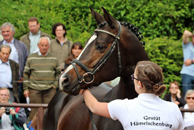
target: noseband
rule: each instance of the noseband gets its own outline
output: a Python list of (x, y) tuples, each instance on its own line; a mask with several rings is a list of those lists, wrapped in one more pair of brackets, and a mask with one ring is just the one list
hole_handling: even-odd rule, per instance
[[(109, 49), (106, 53), (99, 61), (95, 66), (96, 67), (92, 70), (91, 70), (81, 62), (79, 60), (75, 59), (71, 62), (71, 64), (75, 70), (76, 73), (78, 78), (79, 83), (85, 82), (83, 83), (88, 84), (89, 84), (93, 82), (95, 77), (94, 76), (94, 75), (101, 67), (107, 60), (111, 55), (114, 50), (117, 44), (118, 52), (118, 61), (119, 75), (121, 72), (122, 67), (121, 62), (121, 56), (119, 47), (119, 43), (121, 31), (121, 26), (119, 22), (118, 22), (119, 24), (119, 28), (118, 33), (119, 34), (115, 35), (114, 34), (104, 30), (98, 29), (93, 30), (96, 32), (100, 32), (105, 33), (109, 35), (114, 37), (115, 39), (113, 43)], [(79, 66), (86, 72), (82, 77), (80, 76), (76, 67), (75, 64), (77, 64)], [(101, 24), (98, 26), (103, 26), (107, 23), (105, 22)]]

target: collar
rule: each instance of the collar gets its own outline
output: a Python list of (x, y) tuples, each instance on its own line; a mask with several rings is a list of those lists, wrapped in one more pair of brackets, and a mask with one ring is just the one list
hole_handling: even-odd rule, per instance
[[(68, 41), (67, 37), (65, 37), (65, 39), (64, 43)], [(58, 43), (61, 44), (57, 38), (58, 37), (55, 38)]]
[(5, 64), (9, 66), (10, 64), (9, 63), (9, 59), (8, 61), (4, 63), (5, 62), (2, 62), (1, 58), (0, 60), (0, 64)]
[(160, 98), (156, 95), (151, 93), (142, 93), (138, 95), (138, 98), (142, 99), (146, 99), (144, 100), (149, 99), (155, 99)]
[(5, 40), (3, 40), (3, 44), (14, 44), (14, 39), (15, 41), (14, 37), (13, 40), (9, 43)]
[[(42, 53), (39, 51), (38, 50), (38, 55), (41, 56), (43, 56)], [(49, 55), (48, 54), (48, 52), (45, 54), (47, 55), (43, 55), (45, 56)]]
[(41, 34), (41, 33), (40, 29), (36, 34), (34, 34), (30, 32), (29, 35), (32, 36), (36, 36)]

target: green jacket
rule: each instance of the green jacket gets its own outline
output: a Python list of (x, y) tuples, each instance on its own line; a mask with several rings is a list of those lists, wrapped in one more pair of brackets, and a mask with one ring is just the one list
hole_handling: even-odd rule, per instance
[[(28, 48), (28, 52), (30, 52), (30, 41), (29, 36), (30, 32), (27, 33), (27, 34), (21, 37), (20, 41), (21, 41), (26, 44), (27, 48)], [(41, 31), (41, 36), (39, 37), (49, 37), (51, 40), (51, 36), (48, 34)]]
[(70, 55), (72, 46), (73, 44), (74, 43), (66, 38), (64, 39), (66, 39), (62, 46), (61, 47), (61, 43), (56, 39), (52, 39), (51, 42), (50, 47), (48, 51), (49, 52), (55, 56), (57, 57), (55, 58), (57, 58), (59, 62), (60, 68), (64, 68), (64, 63), (66, 58)]
[[(13, 107), (9, 107), (15, 110), (16, 114), (14, 115), (9, 115), (11, 122), (12, 120), (13, 126), (16, 130), (24, 130), (23, 125), (25, 122), (26, 124), (26, 118), (25, 109), (23, 108), (18, 108), (20, 107), (15, 108)], [(2, 120), (0, 116), (0, 128), (1, 126)], [(9, 102), (9, 104), (12, 104), (12, 102)]]

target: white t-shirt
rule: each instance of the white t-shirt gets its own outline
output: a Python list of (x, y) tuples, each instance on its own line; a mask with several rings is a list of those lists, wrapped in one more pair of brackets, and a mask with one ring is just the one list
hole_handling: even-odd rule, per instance
[[(194, 112), (184, 112), (184, 120), (185, 126), (188, 130), (189, 127), (192, 127), (193, 129), (194, 130), (194, 116)], [(187, 104), (185, 104), (184, 109), (189, 109)]]
[(6, 115), (5, 113), (3, 114), (2, 115), (2, 120), (1, 125), (2, 123), (2, 129), (0, 129), (1, 130), (14, 130), (16, 129), (12, 126), (11, 125), (11, 121), (9, 115)]
[(108, 108), (110, 115), (113, 120), (117, 120), (118, 119), (121, 123), (124, 129), (125, 130), (183, 130), (184, 128), (184, 124), (181, 112), (177, 105), (173, 103), (165, 101), (161, 99), (157, 96), (153, 94), (149, 94), (145, 93), (144, 94), (140, 94), (137, 98), (131, 100), (127, 99), (121, 100), (116, 100), (112, 101), (108, 104)]

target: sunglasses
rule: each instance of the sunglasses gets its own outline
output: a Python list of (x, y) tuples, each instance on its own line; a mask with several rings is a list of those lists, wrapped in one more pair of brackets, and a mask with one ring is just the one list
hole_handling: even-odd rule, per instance
[(187, 97), (188, 100), (192, 99), (193, 101), (194, 99), (194, 97)]
[(132, 74), (131, 77), (132, 81), (133, 80), (135, 79), (139, 81), (139, 79), (134, 77), (134, 74)]

